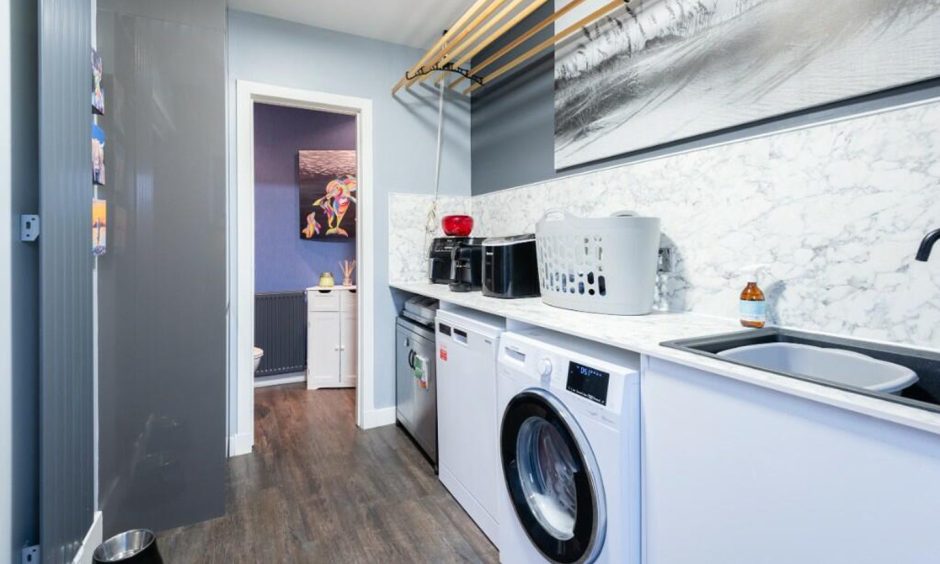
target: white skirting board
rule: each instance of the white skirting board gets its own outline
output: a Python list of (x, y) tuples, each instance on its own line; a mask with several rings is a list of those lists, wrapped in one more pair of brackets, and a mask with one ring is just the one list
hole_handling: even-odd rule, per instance
[(253, 444), (253, 433), (242, 433), (240, 434), (234, 434), (229, 436), (228, 449), (228, 456), (233, 457), (251, 453)]
[(103, 541), (103, 521), (102, 512), (98, 511), (94, 515), (94, 520), (73, 560), (73, 564), (92, 564), (94, 551)]
[(296, 372), (281, 375), (261, 377), (259, 378), (255, 377), (254, 386), (256, 388), (302, 382), (306, 381), (306, 376), (305, 372)]
[(366, 411), (363, 418), (363, 430), (394, 424), (396, 419), (396, 408), (392, 406), (390, 407), (382, 408)]

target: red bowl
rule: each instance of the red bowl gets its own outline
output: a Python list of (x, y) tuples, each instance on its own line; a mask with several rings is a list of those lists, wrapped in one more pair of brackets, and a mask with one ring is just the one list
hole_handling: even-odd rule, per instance
[(462, 237), (469, 236), (473, 227), (473, 218), (468, 215), (447, 215), (442, 218), (442, 227), (445, 235)]

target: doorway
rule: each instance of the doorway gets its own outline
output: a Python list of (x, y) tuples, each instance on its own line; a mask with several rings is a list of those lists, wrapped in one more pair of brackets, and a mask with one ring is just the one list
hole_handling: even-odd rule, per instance
[[(254, 432), (255, 349), (259, 316), (269, 314), (255, 308), (260, 295), (278, 287), (267, 275), (272, 263), (257, 254), (263, 242), (257, 228), (269, 229), (256, 220), (261, 205), (271, 211), (272, 203), (259, 200), (255, 181), (272, 180), (267, 164), (256, 162), (256, 142), (273, 124), (258, 121), (269, 118), (297, 120), (296, 111), (311, 112), (305, 117), (322, 120), (336, 129), (333, 140), (302, 141), (306, 148), (297, 147), (296, 164), (299, 210), (284, 217), (286, 231), (297, 237), (292, 248), (301, 254), (318, 245), (322, 261), (298, 266), (293, 275), (316, 274), (305, 287), (303, 313), (295, 311), (294, 316), (302, 315), (316, 325), (308, 331), (336, 331), (336, 350), (314, 349), (307, 361), (312, 370), (290, 372), (292, 361), (286, 357), (279, 359), (285, 373), (272, 375), (266, 384), (308, 380), (308, 388), (356, 385), (356, 424), (363, 429), (374, 426), (373, 409), (373, 284), (371, 279), (372, 253), (372, 105), (370, 100), (243, 81), (236, 82), (236, 181), (229, 191), (229, 259), (230, 330), (229, 456), (251, 453)], [(341, 261), (351, 261), (351, 252), (356, 261), (351, 284), (344, 284)], [(330, 281), (319, 276), (334, 259), (337, 264), (328, 268), (333, 274), (334, 289), (325, 287)], [(355, 218), (350, 215), (349, 196), (355, 197)], [(311, 344), (323, 343), (311, 333)], [(286, 125), (273, 125), (284, 133)], [(260, 267), (266, 274), (256, 279)], [(355, 139), (350, 152), (350, 137)], [(324, 151), (348, 151), (343, 154)]]
[(357, 314), (355, 269), (358, 177), (356, 115), (255, 102), (254, 106), (255, 232), (255, 329), (253, 342), (256, 364), (255, 387), (305, 382), (308, 389), (354, 387), (357, 379), (356, 338)]

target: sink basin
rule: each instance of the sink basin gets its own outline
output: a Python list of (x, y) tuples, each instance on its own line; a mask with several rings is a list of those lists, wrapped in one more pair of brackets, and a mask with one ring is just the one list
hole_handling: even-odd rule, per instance
[(775, 327), (770, 327), (663, 342), (664, 346), (734, 364), (760, 369), (781, 375), (905, 405), (940, 413), (940, 352), (934, 351)]
[(875, 359), (869, 356), (851, 351), (795, 343), (773, 342), (737, 347), (718, 352), (718, 356), (765, 369), (808, 377), (847, 386), (854, 386), (883, 393), (897, 393), (917, 382), (918, 376), (914, 371), (904, 366)]

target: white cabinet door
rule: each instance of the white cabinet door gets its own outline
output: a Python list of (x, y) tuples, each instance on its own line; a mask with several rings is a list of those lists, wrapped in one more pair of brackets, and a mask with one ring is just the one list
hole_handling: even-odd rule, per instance
[(811, 563), (841, 564), (938, 563), (940, 510), (940, 440), (939, 436), (671, 363), (650, 359), (643, 375), (643, 493), (646, 563), (651, 564), (695, 563), (710, 564), (749, 563), (776, 564)]
[(308, 311), (308, 326), (307, 360), (307, 389), (315, 389), (323, 387), (334, 387), (339, 385), (340, 363), (340, 313), (336, 311)]
[(339, 385), (344, 386), (356, 386), (358, 369), (357, 364), (357, 314), (354, 306), (349, 310), (345, 310), (341, 312), (340, 327), (340, 365), (339, 369), (340, 379)]

